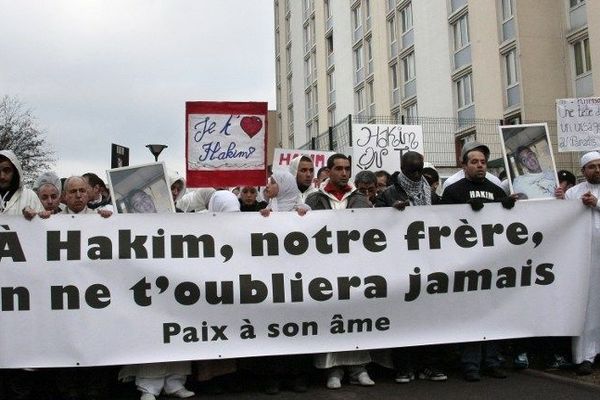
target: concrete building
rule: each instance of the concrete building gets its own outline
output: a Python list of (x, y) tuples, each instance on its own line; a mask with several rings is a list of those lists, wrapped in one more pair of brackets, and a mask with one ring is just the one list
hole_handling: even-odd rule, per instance
[(555, 99), (600, 95), (600, 73), (591, 66), (600, 64), (600, 0), (278, 0), (274, 0), (275, 18), (277, 93), (277, 119), (283, 147), (298, 148), (350, 115), (365, 118), (365, 122), (379, 122), (380, 117), (387, 116), (390, 121), (417, 121), (416, 117), (442, 118), (454, 121), (452, 129), (444, 131), (444, 139), (425, 147), (438, 154), (436, 164), (456, 166), (456, 154), (441, 151), (450, 144), (458, 151), (464, 142), (480, 138), (477, 120), (488, 120), (494, 123), (549, 122), (551, 129), (556, 120)]

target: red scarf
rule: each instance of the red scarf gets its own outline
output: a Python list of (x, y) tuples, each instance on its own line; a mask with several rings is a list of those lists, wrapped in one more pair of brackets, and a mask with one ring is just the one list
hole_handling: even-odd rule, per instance
[(341, 201), (345, 194), (351, 191), (352, 191), (352, 187), (349, 185), (344, 186), (346, 187), (340, 188), (338, 186), (334, 185), (330, 182), (327, 182), (329, 183), (325, 186), (324, 191), (332, 195), (339, 201)]

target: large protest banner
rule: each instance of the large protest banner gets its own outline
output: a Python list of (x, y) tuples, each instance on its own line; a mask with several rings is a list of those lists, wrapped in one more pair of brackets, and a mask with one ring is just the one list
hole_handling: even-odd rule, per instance
[(4, 217), (0, 240), (0, 326), (0, 368), (104, 365), (334, 351), (550, 335), (573, 336), (581, 332), (587, 298), (590, 261), (591, 211), (576, 201), (551, 201), (540, 203), (518, 202), (511, 211), (490, 203), (476, 213), (468, 205), (411, 207), (402, 212), (390, 208), (310, 212), (302, 218), (295, 213), (273, 213), (267, 219), (256, 213), (154, 215), (124, 214), (105, 219), (95, 215), (56, 215), (47, 220), (26, 221), (21, 217)]
[(600, 149), (600, 97), (560, 99), (556, 100), (557, 112), (557, 126), (558, 148), (558, 152), (581, 151), (590, 151)]
[(266, 179), (267, 107), (267, 102), (199, 102), (186, 102), (186, 183), (188, 187), (216, 187), (246, 185), (264, 186)]
[(416, 151), (424, 155), (422, 127), (417, 125), (401, 125), (363, 124), (352, 124), (353, 139), (352, 148), (352, 163), (355, 171), (366, 170), (372, 171), (383, 170), (392, 172), (400, 170), (401, 158), (403, 153), (409, 151)]

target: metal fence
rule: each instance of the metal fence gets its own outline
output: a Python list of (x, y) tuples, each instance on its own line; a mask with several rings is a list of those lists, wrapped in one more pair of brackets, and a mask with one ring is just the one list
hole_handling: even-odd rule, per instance
[[(425, 160), (440, 168), (459, 168), (459, 153), (462, 141), (474, 139), (487, 145), (490, 149), (490, 167), (502, 169), (504, 165), (502, 157), (502, 147), (498, 128), (503, 122), (499, 119), (464, 119), (431, 117), (395, 118), (388, 115), (384, 116), (361, 116), (350, 115), (346, 118), (300, 147), (300, 149), (343, 151), (352, 144), (352, 123), (421, 125), (423, 133)], [(575, 152), (559, 153), (556, 144), (556, 121), (547, 122), (557, 170), (565, 169), (579, 175), (579, 160), (581, 153)], [(546, 121), (526, 121), (525, 123), (537, 123)]]

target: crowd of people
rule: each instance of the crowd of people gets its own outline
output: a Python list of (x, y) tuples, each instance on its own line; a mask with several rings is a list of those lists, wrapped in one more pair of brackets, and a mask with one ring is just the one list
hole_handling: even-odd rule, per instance
[[(547, 368), (574, 368), (578, 374), (590, 374), (595, 357), (600, 351), (600, 290), (591, 290), (584, 332), (577, 338), (529, 338), (500, 343), (493, 341), (393, 349), (389, 351), (353, 351), (308, 355), (267, 357), (239, 360), (212, 360), (193, 362), (176, 362), (123, 366), (118, 373), (120, 381), (134, 381), (142, 400), (154, 400), (163, 393), (176, 398), (194, 397), (193, 389), (201, 383), (213, 393), (219, 393), (224, 386), (236, 389), (236, 373), (251, 371), (267, 393), (277, 394), (285, 381), (293, 391), (306, 392), (313, 369), (322, 370), (327, 389), (338, 389), (346, 379), (351, 384), (370, 386), (375, 385), (368, 368), (371, 363), (393, 370), (396, 383), (408, 384), (416, 378), (433, 381), (446, 381), (447, 354), (456, 354), (464, 379), (469, 382), (479, 381), (482, 375), (502, 379), (507, 377), (505, 360), (509, 358), (515, 368), (528, 368), (531, 353), (543, 359)], [(327, 165), (316, 172), (311, 157), (299, 156), (286, 168), (276, 169), (270, 176), (264, 190), (251, 186), (241, 186), (232, 190), (225, 188), (206, 188), (186, 190), (184, 179), (174, 171), (167, 176), (177, 212), (258, 212), (265, 218), (273, 212), (296, 212), (301, 215), (317, 210), (336, 210), (357, 208), (392, 207), (400, 211), (408, 207), (467, 203), (476, 211), (482, 210), (487, 202), (498, 202), (508, 209), (513, 207), (520, 195), (507, 193), (507, 185), (486, 170), (491, 150), (483, 144), (471, 141), (463, 147), (461, 155), (463, 168), (444, 182), (443, 187), (435, 167), (426, 164), (422, 154), (409, 151), (402, 155), (400, 171), (359, 172), (351, 179), (351, 161), (344, 154), (334, 154), (328, 159)], [(101, 178), (92, 173), (60, 179), (53, 171), (40, 174), (31, 190), (24, 186), (21, 164), (13, 152), (3, 149), (0, 153), (0, 213), (7, 215), (23, 215), (26, 219), (51, 218), (55, 214), (98, 214), (103, 218), (110, 218), (114, 212), (109, 191)], [(576, 184), (576, 177), (570, 171), (558, 171), (559, 184), (554, 194), (557, 199), (576, 199), (594, 210), (593, 262), (597, 264), (600, 229), (600, 152), (588, 152), (581, 159), (582, 183)], [(61, 399), (95, 399), (103, 396), (108, 381), (117, 377), (111, 367), (46, 370), (56, 385), (54, 392)], [(3, 382), (13, 398), (31, 398), (34, 388), (32, 376), (42, 376), (41, 372), (14, 371), (4, 374)], [(132, 212), (156, 212), (146, 199), (147, 193), (132, 193), (127, 201)], [(591, 275), (591, 282), (600, 282), (600, 268)], [(524, 159), (529, 156), (524, 148)]]

